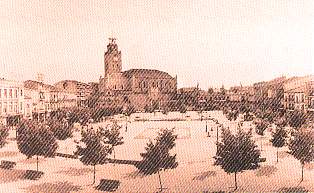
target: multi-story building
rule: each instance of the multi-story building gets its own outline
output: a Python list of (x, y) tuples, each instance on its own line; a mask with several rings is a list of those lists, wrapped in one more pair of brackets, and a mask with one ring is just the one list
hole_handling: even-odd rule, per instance
[(12, 125), (16, 123), (23, 117), (24, 111), (24, 92), (23, 83), (18, 82), (9, 80), (1, 79), (0, 80), (0, 123), (7, 125)]
[(27, 98), (27, 109), (31, 108), (31, 114), (29, 109), (28, 112), (28, 119), (30, 115), (34, 118), (43, 120), (52, 112), (60, 108), (64, 108), (77, 106), (77, 96), (76, 94), (57, 89), (56, 87), (36, 81), (29, 80), (24, 82), (25, 94), (25, 101)]
[(314, 79), (312, 78), (308, 84), (308, 107), (307, 111), (310, 112), (314, 113)]
[(313, 74), (308, 76), (300, 77), (293, 77), (287, 80), (284, 85), (284, 108), (288, 110), (300, 110), (305, 112), (312, 111), (313, 111), (313, 103), (314, 99), (313, 94), (314, 87), (313, 81), (314, 83), (314, 78)]
[(77, 99), (77, 105), (79, 106), (83, 106), (87, 103), (86, 102), (92, 93), (93, 91), (93, 83), (89, 84), (73, 80), (64, 80), (56, 83), (54, 85), (57, 89), (64, 92), (69, 93), (75, 94)]

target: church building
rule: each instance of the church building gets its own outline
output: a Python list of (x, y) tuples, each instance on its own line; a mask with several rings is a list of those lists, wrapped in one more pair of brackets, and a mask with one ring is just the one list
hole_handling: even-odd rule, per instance
[(177, 91), (177, 77), (173, 77), (165, 72), (153, 69), (131, 69), (126, 71), (122, 71), (122, 62), (121, 51), (119, 51), (116, 39), (110, 38), (107, 46), (107, 50), (104, 55), (104, 62), (105, 72), (104, 77), (100, 77), (99, 87), (99, 91), (101, 94), (101, 106), (119, 106), (124, 107), (131, 104), (136, 110), (143, 110), (147, 106), (157, 104), (161, 109), (166, 104)]

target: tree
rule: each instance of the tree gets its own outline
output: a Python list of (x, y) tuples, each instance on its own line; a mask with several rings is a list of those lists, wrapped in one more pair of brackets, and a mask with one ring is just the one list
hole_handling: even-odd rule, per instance
[(70, 124), (64, 119), (60, 120), (53, 118), (48, 120), (48, 124), (50, 129), (53, 133), (56, 138), (56, 139), (61, 140), (66, 140), (67, 138), (71, 138), (73, 135), (73, 129), (72, 125), (68, 125)]
[(241, 172), (245, 170), (253, 170), (259, 167), (260, 152), (252, 139), (252, 131), (246, 132), (239, 128), (236, 134), (232, 134), (230, 130), (222, 127), (222, 141), (217, 143), (217, 150), (215, 158), (215, 165), (219, 165), (223, 168), (225, 172), (230, 173), (235, 173), (235, 190), (238, 188), (237, 183), (237, 173)]
[(0, 148), (4, 146), (7, 142), (7, 138), (9, 135), (9, 129), (3, 125), (1, 123), (0, 126)]
[(305, 124), (306, 120), (306, 114), (300, 111), (294, 111), (290, 113), (289, 113), (287, 117), (288, 122), (290, 126), (296, 129), (299, 128), (304, 124)]
[(300, 161), (302, 168), (302, 175), (300, 183), (301, 182), (302, 182), (304, 178), (304, 164), (307, 163), (308, 163), (314, 160), (314, 136), (313, 132), (297, 131), (299, 132), (294, 133), (294, 134), (291, 139), (289, 145), (290, 154), (294, 156), (296, 159)]
[(55, 154), (58, 147), (55, 136), (53, 134), (49, 129), (47, 125), (34, 121), (30, 121), (26, 120), (21, 122), (17, 129), (18, 134), (17, 137), (17, 143), (19, 151), (23, 154), (27, 156), (27, 158), (30, 158), (34, 156), (37, 156), (37, 172), (38, 170), (38, 156), (50, 157), (54, 157)]
[(103, 130), (101, 129), (103, 133), (103, 139), (105, 144), (110, 144), (113, 152), (114, 158), (115, 160), (115, 146), (121, 145), (125, 142), (123, 142), (123, 137), (120, 136), (120, 134), (121, 126), (116, 123), (118, 122), (114, 121), (111, 127), (111, 129), (107, 129)]
[(98, 131), (94, 131), (93, 129), (89, 129), (86, 131), (82, 131), (82, 137), (80, 141), (84, 144), (78, 145), (77, 144), (77, 149), (74, 153), (74, 154), (79, 156), (79, 160), (85, 165), (92, 165), (94, 170), (93, 175), (93, 184), (95, 183), (96, 171), (96, 165), (101, 165), (106, 163), (107, 157), (111, 152), (111, 148), (109, 145), (105, 145), (102, 141), (102, 134)]
[(271, 142), (273, 146), (277, 148), (277, 163), (278, 161), (278, 150), (279, 148), (284, 146), (286, 141), (287, 135), (287, 133), (284, 128), (278, 126), (274, 132), (272, 132), (272, 137), (270, 141)]
[(264, 121), (266, 120), (261, 119), (259, 121), (258, 119), (255, 123), (256, 127), (255, 128), (256, 133), (261, 136), (261, 152), (262, 150), (262, 136), (264, 136), (264, 133), (268, 126), (268, 122)]
[(232, 110), (228, 111), (227, 115), (227, 119), (230, 121), (234, 121), (238, 118), (239, 112), (240, 111), (235, 110)]
[(159, 180), (161, 192), (163, 189), (161, 179), (159, 171), (163, 169), (171, 169), (177, 167), (178, 163), (176, 161), (176, 155), (170, 155), (170, 151), (175, 145), (175, 141), (177, 137), (178, 136), (174, 134), (174, 132), (173, 128), (172, 130), (165, 129), (159, 133), (154, 144), (151, 140), (147, 145), (145, 153), (140, 153), (143, 158), (143, 159), (137, 166), (140, 172), (149, 175), (153, 174), (158, 173)]

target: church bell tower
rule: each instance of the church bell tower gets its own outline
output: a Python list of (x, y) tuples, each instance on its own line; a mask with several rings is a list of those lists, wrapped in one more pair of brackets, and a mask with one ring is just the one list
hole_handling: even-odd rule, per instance
[(109, 43), (107, 46), (107, 50), (104, 55), (105, 76), (106, 77), (117, 73), (121, 73), (122, 69), (121, 51), (118, 50), (118, 46), (116, 43), (116, 39), (114, 38), (109, 38)]

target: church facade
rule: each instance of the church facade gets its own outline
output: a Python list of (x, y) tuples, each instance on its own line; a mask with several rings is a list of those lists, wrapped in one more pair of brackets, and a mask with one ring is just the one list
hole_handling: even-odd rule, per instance
[(153, 69), (131, 69), (126, 71), (122, 71), (122, 62), (121, 51), (119, 51), (115, 38), (110, 38), (107, 47), (107, 49), (104, 55), (104, 62), (105, 72), (104, 77), (100, 77), (99, 86), (100, 98), (101, 106), (119, 106), (124, 107), (131, 105), (137, 110), (143, 110), (147, 106), (157, 104), (161, 109), (166, 104), (177, 91), (177, 77), (173, 77), (165, 72)]

